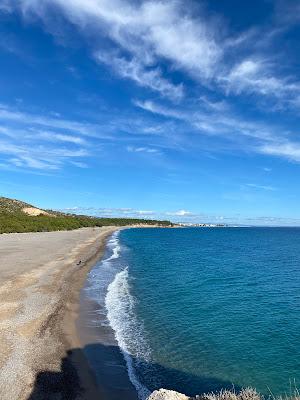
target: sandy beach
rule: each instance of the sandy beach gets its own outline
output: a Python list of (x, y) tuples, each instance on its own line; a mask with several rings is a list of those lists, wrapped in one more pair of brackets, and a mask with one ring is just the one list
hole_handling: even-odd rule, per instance
[(86, 275), (103, 253), (106, 239), (116, 228), (111, 227), (87, 228), (73, 231), (0, 235), (0, 241), (0, 343), (1, 347), (0, 362), (0, 396), (2, 400), (71, 399), (101, 399), (105, 398), (97, 386), (83, 352), (75, 327), (78, 314), (80, 290), (84, 283)]

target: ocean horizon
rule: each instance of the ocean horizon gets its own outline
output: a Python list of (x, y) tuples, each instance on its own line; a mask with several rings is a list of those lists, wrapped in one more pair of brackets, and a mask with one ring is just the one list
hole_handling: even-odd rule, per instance
[(127, 229), (115, 232), (110, 238), (103, 258), (89, 274), (85, 289), (87, 296), (99, 305), (99, 311), (95, 326), (99, 328), (110, 326), (126, 362), (129, 377), (136, 389), (140, 399), (144, 399), (154, 390), (162, 387), (192, 395), (224, 389), (240, 388), (251, 386), (265, 395), (289, 395), (297, 383), (299, 368), (298, 346), (300, 339), (300, 321), (297, 315), (300, 303), (300, 229), (289, 227), (264, 227), (238, 228)]

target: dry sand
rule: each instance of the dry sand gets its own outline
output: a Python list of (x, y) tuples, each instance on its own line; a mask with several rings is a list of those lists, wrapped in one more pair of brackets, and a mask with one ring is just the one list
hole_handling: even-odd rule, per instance
[(0, 242), (0, 396), (1, 400), (74, 399), (102, 399), (91, 374), (87, 362), (80, 349), (80, 344), (76, 335), (75, 322), (77, 317), (79, 293), (88, 271), (102, 255), (106, 239), (116, 228), (107, 227), (103, 228), (86, 228), (74, 231), (0, 235)]

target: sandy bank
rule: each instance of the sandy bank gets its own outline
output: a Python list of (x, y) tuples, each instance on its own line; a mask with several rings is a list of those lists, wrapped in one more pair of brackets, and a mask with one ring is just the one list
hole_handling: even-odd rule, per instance
[(0, 242), (0, 367), (0, 396), (1, 400), (74, 399), (99, 399), (99, 393), (85, 360), (80, 351), (69, 351), (80, 347), (76, 334), (75, 321), (77, 316), (79, 291), (83, 284), (87, 273), (102, 254), (107, 236), (117, 228), (105, 227), (103, 228), (87, 228), (74, 231), (0, 235)]

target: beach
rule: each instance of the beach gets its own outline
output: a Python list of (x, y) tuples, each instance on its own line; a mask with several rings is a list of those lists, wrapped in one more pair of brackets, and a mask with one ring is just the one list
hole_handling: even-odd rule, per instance
[[(113, 227), (87, 228), (70, 231), (0, 235), (0, 254), (1, 258), (0, 275), (0, 341), (1, 345), (0, 366), (0, 396), (2, 400), (45, 399), (106, 399), (106, 394), (96, 382), (84, 354), (76, 326), (78, 318), (80, 291), (85, 281), (87, 274), (103, 254), (106, 240), (117, 228)], [(83, 334), (84, 327), (81, 323), (81, 336), (86, 338), (86, 344), (92, 337)]]

